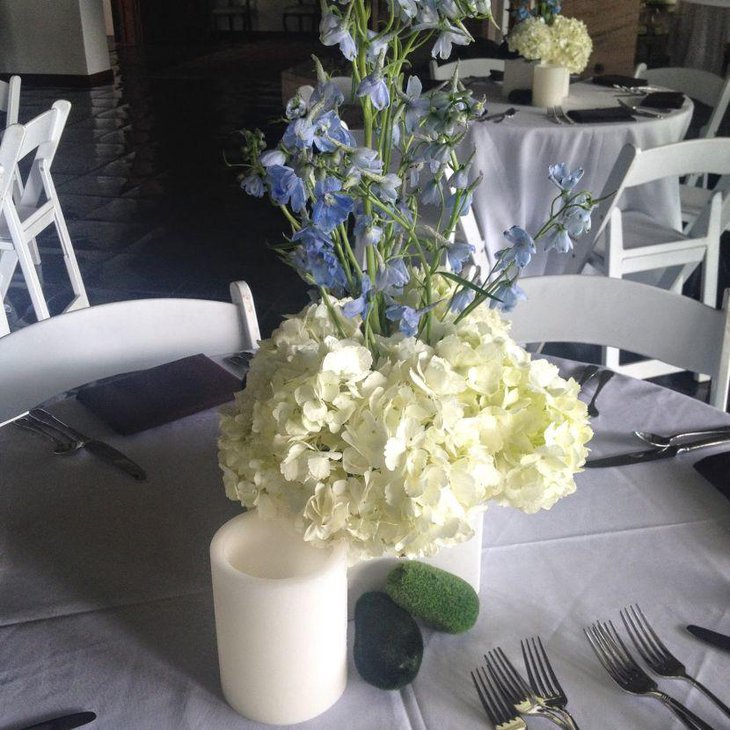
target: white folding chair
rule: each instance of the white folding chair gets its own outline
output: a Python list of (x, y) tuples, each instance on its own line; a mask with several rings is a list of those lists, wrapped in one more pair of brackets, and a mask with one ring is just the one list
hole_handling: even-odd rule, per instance
[[(681, 293), (683, 284), (695, 268), (702, 264), (701, 300), (708, 306), (716, 306), (721, 224), (724, 205), (721, 192), (713, 195), (706, 212), (697, 219), (688, 233), (682, 233), (678, 215), (675, 228), (670, 222), (655, 219), (643, 211), (623, 210), (619, 207), (622, 195), (628, 189), (665, 178), (705, 172), (720, 174), (730, 171), (730, 139), (717, 138), (686, 141), (640, 151), (632, 145), (625, 145), (601, 194), (608, 197), (599, 205), (591, 234), (578, 242), (574, 256), (566, 267), (566, 273), (579, 273), (587, 263), (604, 275), (616, 278), (632, 277), (643, 272), (654, 272), (659, 286)], [(660, 363), (649, 360), (620, 367), (618, 351), (609, 347), (606, 351), (606, 365), (639, 377), (652, 377), (666, 372)]]
[(532, 277), (519, 280), (528, 298), (506, 315), (512, 322), (511, 334), (520, 343), (543, 342), (567, 342), (611, 346), (661, 360), (672, 366), (672, 371), (686, 370), (705, 373), (711, 377), (710, 404), (722, 410), (726, 408), (730, 375), (730, 289), (725, 291), (723, 310), (717, 310), (689, 298), (648, 285), (624, 280), (599, 277), (565, 275)]
[(444, 80), (451, 79), (458, 65), (460, 79), (479, 77), (488, 77), (493, 70), (500, 71), (504, 71), (505, 65), (504, 59), (492, 58), (485, 58), (463, 59), (440, 65), (434, 60), (430, 60), (430, 71), (431, 79), (436, 80)]
[(715, 136), (730, 102), (730, 77), (724, 78), (711, 72), (700, 69), (679, 67), (668, 67), (648, 69), (645, 63), (641, 63), (636, 67), (635, 76), (647, 79), (649, 84), (681, 92), (693, 99), (697, 100), (713, 109), (710, 118), (700, 132), (701, 137), (709, 138)]
[(20, 100), (21, 78), (16, 75), (10, 77), (9, 82), (0, 81), (0, 112), (5, 112), (5, 127), (18, 123)]
[(142, 299), (100, 305), (64, 314), (24, 327), (0, 339), (0, 425), (50, 398), (92, 381), (127, 372), (148, 368), (200, 353), (218, 355), (257, 348), (260, 335), (253, 298), (246, 282), (235, 282), (230, 286), (233, 303), (191, 299)]
[[(711, 116), (699, 133), (700, 138), (714, 138), (730, 104), (730, 76), (726, 78), (702, 69), (677, 67), (648, 69), (644, 63), (637, 65), (635, 76), (647, 79), (650, 84), (660, 86), (679, 91), (711, 108)], [(680, 186), (680, 194), (682, 209), (682, 218), (686, 230), (691, 226), (704, 206), (708, 203), (711, 195), (705, 189), (708, 185), (707, 175), (689, 175)]]
[(35, 237), (50, 225), (54, 226), (60, 242), (65, 264), (74, 296), (64, 312), (90, 306), (51, 173), (51, 167), (71, 106), (68, 101), (61, 100), (54, 103), (51, 109), (24, 125), (13, 125), (7, 129), (0, 144), (0, 163), (6, 170), (17, 170), (19, 161), (33, 154), (32, 164), (26, 178), (22, 182), (20, 197), (6, 198), (0, 221), (0, 293), (5, 299), (15, 267), (19, 264), (38, 320), (47, 319), (50, 315), (37, 270), (41, 263)]

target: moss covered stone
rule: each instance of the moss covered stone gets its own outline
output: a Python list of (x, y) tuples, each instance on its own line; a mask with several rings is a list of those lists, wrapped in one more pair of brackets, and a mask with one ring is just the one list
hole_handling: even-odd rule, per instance
[(367, 592), (358, 599), (355, 609), (355, 626), (354, 661), (357, 669), (364, 680), (380, 689), (398, 689), (413, 681), (419, 670), (423, 653), (423, 639), (420, 629), (409, 613), (397, 605), (383, 592)]
[(403, 561), (389, 573), (386, 583), (386, 591), (394, 602), (414, 616), (435, 629), (451, 633), (461, 633), (471, 628), (476, 622), (479, 612), (479, 597), (469, 583), (448, 572), (417, 561)]

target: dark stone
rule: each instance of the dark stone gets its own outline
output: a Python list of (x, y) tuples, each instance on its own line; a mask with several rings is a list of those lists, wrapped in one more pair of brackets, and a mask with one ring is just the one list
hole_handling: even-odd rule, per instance
[(397, 605), (383, 592), (367, 592), (358, 599), (355, 609), (355, 628), (354, 659), (356, 667), (364, 680), (380, 689), (398, 689), (412, 682), (419, 670), (423, 653), (423, 639), (420, 629), (409, 613)]

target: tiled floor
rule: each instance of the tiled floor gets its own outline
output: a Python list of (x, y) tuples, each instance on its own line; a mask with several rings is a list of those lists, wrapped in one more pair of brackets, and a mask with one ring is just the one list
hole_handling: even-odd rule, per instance
[[(286, 37), (271, 35), (241, 44), (223, 44), (213, 47), (155, 47), (113, 50), (115, 83), (91, 89), (22, 86), (21, 122), (45, 110), (58, 98), (69, 99), (73, 108), (52, 170), (92, 305), (129, 298), (172, 296), (228, 299), (228, 282), (242, 278), (252, 285), (263, 333), (267, 335), (285, 313), (298, 310), (307, 299), (306, 287), (292, 271), (278, 260), (266, 244), (280, 240), (284, 227), (279, 213), (265, 202), (243, 195), (236, 180), (236, 171), (225, 165), (224, 153), (235, 159), (237, 129), (256, 127), (273, 131), (282, 112), (280, 72), (323, 50), (314, 38), (304, 35)], [(39, 237), (47, 295), (52, 311), (60, 311), (71, 295), (54, 234), (46, 232)], [(17, 319), (33, 321), (28, 299), (20, 283), (14, 284), (9, 295)], [(702, 397), (707, 387), (698, 390), (690, 376), (675, 376), (664, 382)]]

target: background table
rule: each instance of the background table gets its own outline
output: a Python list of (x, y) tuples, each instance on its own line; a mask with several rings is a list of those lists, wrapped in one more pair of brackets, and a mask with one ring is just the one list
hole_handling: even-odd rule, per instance
[[(519, 225), (534, 234), (548, 217), (550, 203), (558, 190), (547, 179), (549, 165), (565, 161), (571, 169), (583, 167), (586, 172), (579, 186), (599, 196), (622, 147), (628, 143), (647, 148), (679, 141), (684, 137), (691, 119), (693, 104), (687, 99), (682, 109), (669, 113), (662, 119), (638, 118), (634, 121), (594, 124), (559, 125), (547, 119), (545, 109), (509, 104), (499, 98), (500, 90), (496, 84), (473, 82), (474, 91), (486, 93), (489, 113), (497, 113), (513, 105), (519, 110), (515, 116), (500, 123), (482, 122), (471, 125), (463, 148), (476, 150), (473, 173), (483, 172), (484, 177), (473, 196), (475, 214), (485, 237), (487, 255), (492, 262), (497, 251), (508, 246), (502, 233), (513, 225)], [(626, 192), (622, 206), (644, 211), (680, 227), (678, 181), (665, 180)], [(563, 104), (564, 110), (618, 106), (616, 90), (587, 83), (572, 84), (570, 95)], [(565, 262), (564, 257), (539, 251), (525, 271), (525, 275), (562, 272)]]
[[(207, 546), (216, 528), (239, 510), (225, 498), (216, 459), (217, 414), (211, 410), (132, 437), (117, 437), (75, 401), (63, 401), (54, 408), (81, 429), (107, 439), (148, 469), (149, 481), (138, 483), (83, 452), (64, 457), (52, 455), (50, 442), (10, 426), (0, 431), (0, 729), (12, 730), (54, 714), (81, 709), (95, 710), (99, 716), (92, 728), (148, 730), (225, 730), (261, 727), (242, 719), (225, 704), (219, 688)], [(364, 683), (351, 665), (348, 687), (342, 699), (324, 715), (299, 727), (368, 730), (484, 730), (485, 720), (468, 675), (486, 649), (499, 645), (517, 662), (520, 638), (538, 634), (544, 639), (580, 725), (595, 730), (680, 728), (654, 700), (631, 697), (614, 686), (593, 655), (580, 629), (596, 618), (618, 618), (618, 608), (637, 601), (689, 669), (727, 701), (730, 655), (706, 647), (681, 630), (689, 622), (730, 633), (730, 514), (728, 502), (690, 466), (712, 449), (672, 459), (617, 469), (588, 470), (577, 477), (578, 491), (548, 511), (529, 516), (509, 509), (490, 508), (485, 516), (481, 615), (475, 628), (460, 636), (425, 631), (424, 665), (414, 683), (400, 692), (383, 692)], [(659, 431), (730, 423), (730, 417), (688, 397), (618, 375), (601, 395), (593, 450), (604, 455), (638, 444), (629, 432), (635, 428)], [(720, 729), (728, 722), (684, 682), (663, 680), (659, 683)], [(564, 372), (574, 372), (577, 365), (563, 362)]]

